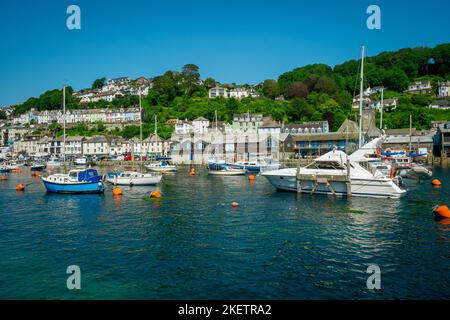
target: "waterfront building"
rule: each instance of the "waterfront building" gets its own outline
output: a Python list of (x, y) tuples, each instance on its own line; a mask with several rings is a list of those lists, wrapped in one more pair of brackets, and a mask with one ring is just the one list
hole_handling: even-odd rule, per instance
[(94, 136), (96, 137), (89, 138), (84, 141), (82, 145), (83, 149), (83, 155), (90, 156), (102, 156), (109, 155), (110, 153), (109, 142), (107, 138), (103, 136)]
[(309, 122), (305, 122), (301, 124), (289, 124), (283, 125), (282, 130), (283, 133), (288, 133), (295, 136), (295, 135), (308, 134), (313, 134), (328, 133), (329, 131), (329, 126), (328, 121), (313, 121)]
[(263, 119), (262, 124), (258, 127), (257, 132), (260, 134), (280, 134), (282, 129), (282, 124), (281, 126), (280, 122), (276, 121), (271, 117), (263, 117)]
[(435, 148), (436, 152), (434, 153), (438, 156), (443, 157), (450, 157), (450, 122), (448, 122), (444, 124), (439, 126), (438, 129), (436, 136), (435, 143)]
[(246, 133), (254, 133), (258, 132), (258, 128), (263, 125), (264, 119), (262, 114), (243, 113), (243, 114), (233, 114), (233, 120), (231, 125), (226, 125), (225, 128), (226, 133), (239, 133), (237, 132)]
[[(433, 150), (433, 138), (434, 134), (428, 131), (417, 131), (415, 128), (411, 129), (411, 137), (410, 135), (410, 131), (409, 127), (404, 129), (395, 129), (386, 131), (386, 136), (384, 140), (382, 145), (383, 149), (401, 150), (405, 150), (409, 153), (411, 151), (415, 153), (426, 154), (432, 154)], [(410, 143), (412, 150), (409, 150)]]
[(405, 92), (412, 94), (424, 94), (431, 93), (432, 91), (431, 81), (427, 80), (424, 80), (420, 81), (415, 81), (411, 83), (410, 84), (408, 88)]
[(66, 156), (77, 156), (82, 155), (83, 149), (83, 142), (86, 138), (79, 136), (67, 136), (66, 139), (64, 148)]

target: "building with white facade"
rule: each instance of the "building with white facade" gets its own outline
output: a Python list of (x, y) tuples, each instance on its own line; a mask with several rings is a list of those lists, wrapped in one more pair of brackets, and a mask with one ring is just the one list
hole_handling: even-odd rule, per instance
[(438, 88), (438, 93), (439, 97), (449, 97), (450, 95), (450, 81), (445, 81), (447, 82), (443, 82), (439, 83)]
[(209, 90), (209, 98), (211, 99), (220, 97), (227, 98), (229, 97), (229, 93), (227, 88), (217, 86), (210, 89)]
[(411, 83), (410, 84), (408, 88), (405, 92), (413, 94), (425, 94), (430, 93), (432, 92), (432, 88), (431, 83), (429, 80), (424, 80), (422, 81), (415, 81)]
[(109, 141), (103, 136), (97, 136), (90, 138), (86, 139), (83, 143), (83, 155), (90, 156), (100, 156), (109, 155), (110, 153)]

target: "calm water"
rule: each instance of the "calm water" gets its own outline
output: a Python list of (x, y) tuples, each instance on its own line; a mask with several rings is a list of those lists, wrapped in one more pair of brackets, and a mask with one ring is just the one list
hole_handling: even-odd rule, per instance
[[(450, 169), (435, 168), (435, 174), (444, 184), (436, 190), (428, 182), (412, 187), (409, 195), (400, 200), (388, 200), (355, 198), (349, 199), (276, 192), (263, 177), (257, 177), (253, 185), (244, 177), (209, 177), (203, 172), (190, 178), (185, 170), (165, 177), (161, 187), (163, 197), (160, 203), (145, 201), (144, 196), (152, 187), (123, 187), (124, 195), (115, 200), (109, 186), (104, 195), (47, 195), (40, 180), (32, 178), (26, 167), (22, 174), (9, 174), (9, 181), (0, 181), (0, 298), (52, 299), (343, 299), (450, 298), (450, 226), (434, 221), (431, 209), (437, 203), (450, 204)], [(75, 264), (81, 267), (82, 290), (70, 292), (66, 287), (66, 267)], [(372, 263), (381, 267), (381, 290), (371, 291), (366, 288), (366, 269)], [(24, 193), (15, 192), (17, 182), (31, 183)], [(349, 213), (346, 209), (363, 210), (367, 213)], [(233, 200), (241, 205), (234, 210), (230, 205)]]

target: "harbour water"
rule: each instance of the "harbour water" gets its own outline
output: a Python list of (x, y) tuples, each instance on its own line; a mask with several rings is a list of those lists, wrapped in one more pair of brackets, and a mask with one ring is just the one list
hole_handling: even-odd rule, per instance
[[(393, 299), (450, 299), (450, 225), (433, 220), (432, 207), (440, 203), (450, 204), (450, 169), (436, 167), (434, 176), (442, 181), (442, 187), (434, 189), (428, 181), (413, 186), (407, 196), (399, 200), (300, 195), (275, 191), (265, 178), (257, 176), (253, 185), (245, 176), (227, 177), (211, 177), (198, 168), (196, 176), (189, 177), (186, 168), (175, 174), (166, 174), (160, 187), (162, 198), (160, 202), (148, 202), (144, 196), (155, 187), (122, 187), (123, 197), (113, 197), (110, 185), (104, 195), (61, 195), (47, 194), (40, 180), (32, 177), (26, 166), (20, 174), (8, 174), (9, 179), (0, 183), (0, 299)], [(381, 290), (369, 290), (366, 286), (368, 265), (377, 264), (381, 270)], [(81, 290), (68, 290), (66, 269), (70, 264), (81, 267)], [(28, 182), (25, 192), (16, 192), (15, 185)], [(236, 208), (230, 207), (233, 200), (241, 204)]]

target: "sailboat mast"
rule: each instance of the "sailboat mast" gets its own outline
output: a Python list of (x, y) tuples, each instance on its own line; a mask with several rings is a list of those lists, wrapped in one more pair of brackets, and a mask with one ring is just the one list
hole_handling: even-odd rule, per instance
[[(155, 121), (155, 129), (154, 131), (155, 135), (155, 139), (156, 143), (155, 146), (156, 150), (158, 150), (158, 142), (157, 127), (157, 117), (156, 113), (154, 117)], [(156, 153), (155, 160), (158, 152), (158, 151), (156, 151)]]
[(142, 117), (143, 117), (142, 113), (142, 109), (141, 94), (140, 89), (139, 92), (139, 101), (140, 119), (140, 158), (141, 170), (142, 170), (143, 152), (143, 140), (142, 123)]
[(63, 163), (65, 163), (65, 152), (66, 134), (66, 118), (65, 101), (65, 92), (66, 86), (64, 86), (63, 89)]
[(360, 84), (360, 92), (359, 111), (359, 146), (361, 149), (362, 145), (362, 120), (363, 100), (363, 92), (364, 72), (364, 54), (365, 48), (363, 45), (361, 48), (361, 65)]
[(381, 104), (380, 109), (381, 107), (380, 120), (380, 130), (382, 130), (383, 113), (384, 103), (384, 87), (382, 87), (381, 92)]
[(409, 151), (411, 154), (412, 150), (412, 115), (410, 115), (410, 126), (409, 130), (410, 128), (409, 133)]

